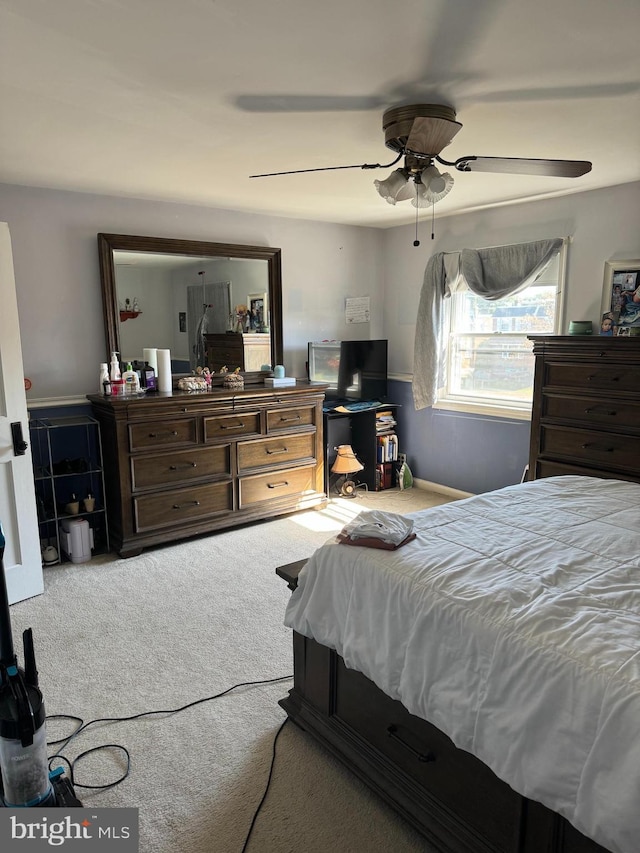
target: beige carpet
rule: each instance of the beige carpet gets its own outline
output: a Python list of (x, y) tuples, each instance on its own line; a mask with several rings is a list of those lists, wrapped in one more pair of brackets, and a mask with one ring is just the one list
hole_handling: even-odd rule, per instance
[[(289, 675), (292, 671), (290, 631), (282, 624), (289, 591), (274, 572), (277, 565), (307, 557), (356, 513), (373, 507), (405, 512), (444, 502), (448, 499), (416, 488), (403, 492), (361, 493), (356, 500), (333, 499), (327, 508), (154, 549), (126, 561), (108, 554), (83, 565), (66, 564), (45, 569), (45, 595), (12, 606), (11, 616), (16, 649), (23, 628), (33, 627), (38, 666), (48, 714), (72, 714), (87, 720), (175, 708), (222, 691), (238, 683)], [(118, 786), (101, 792), (76, 789), (85, 805), (139, 807), (142, 853), (239, 853), (267, 780), (274, 736), (286, 716), (277, 703), (289, 690), (290, 681), (241, 689), (176, 714), (92, 726), (67, 747), (69, 759), (100, 743), (123, 743), (131, 753), (130, 776)], [(288, 722), (279, 738), (271, 787), (247, 848), (248, 853), (348, 853), (430, 851), (429, 845), (312, 739)], [(115, 780), (122, 770), (121, 756), (114, 750), (93, 755), (77, 766), (77, 781), (95, 785)], [(49, 740), (71, 731), (70, 725), (52, 721), (48, 726)]]

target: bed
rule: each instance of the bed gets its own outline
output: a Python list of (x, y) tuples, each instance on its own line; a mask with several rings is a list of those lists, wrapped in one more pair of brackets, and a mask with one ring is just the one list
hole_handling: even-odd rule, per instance
[(564, 476), (536, 480), (410, 515), (417, 539), (393, 552), (327, 542), (304, 564), (280, 572), (294, 589), (284, 620), (294, 633), (294, 687), (282, 703), (290, 718), (325, 744), (444, 853), (636, 853), (640, 836), (640, 739), (637, 732), (640, 707), (640, 484), (592, 477)]

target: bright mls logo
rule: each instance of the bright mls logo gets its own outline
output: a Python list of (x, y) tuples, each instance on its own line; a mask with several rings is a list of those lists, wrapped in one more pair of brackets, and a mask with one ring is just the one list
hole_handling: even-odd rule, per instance
[(50, 851), (52, 847), (79, 853), (107, 852), (120, 853), (138, 853), (138, 809), (132, 808), (95, 809), (81, 808), (41, 808), (15, 809), (5, 808), (0, 810), (0, 849), (15, 851)]

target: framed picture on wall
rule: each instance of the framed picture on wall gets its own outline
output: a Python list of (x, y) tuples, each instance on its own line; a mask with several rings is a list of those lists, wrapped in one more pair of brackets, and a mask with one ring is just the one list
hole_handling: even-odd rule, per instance
[(631, 327), (640, 327), (640, 259), (634, 260), (606, 261), (605, 265), (602, 308), (603, 324), (606, 316), (613, 320), (613, 335), (627, 336)]
[(267, 294), (266, 293), (249, 294), (248, 299), (249, 329), (253, 332), (264, 332), (267, 321)]

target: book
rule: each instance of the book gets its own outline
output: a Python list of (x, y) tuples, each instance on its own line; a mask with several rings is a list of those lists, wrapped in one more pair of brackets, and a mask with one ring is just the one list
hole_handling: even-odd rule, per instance
[(265, 387), (278, 388), (296, 386), (297, 379), (293, 377), (283, 377), (279, 378), (273, 377), (265, 377), (264, 381)]

